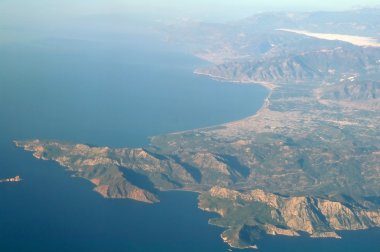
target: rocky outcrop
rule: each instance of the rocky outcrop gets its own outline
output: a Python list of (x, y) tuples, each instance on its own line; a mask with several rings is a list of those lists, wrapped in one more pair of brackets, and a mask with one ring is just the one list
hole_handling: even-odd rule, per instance
[(228, 167), (225, 163), (220, 161), (220, 158), (216, 157), (217, 156), (210, 154), (212, 153), (203, 152), (205, 153), (197, 153), (193, 155), (192, 160), (193, 164), (198, 167), (199, 167), (204, 170), (206, 169), (210, 169), (228, 176), (229, 175), (231, 175), (228, 169)]
[[(107, 147), (91, 147), (87, 145), (79, 144), (72, 144), (60, 142), (32, 140), (33, 141), (16, 141), (16, 145), (23, 148), (28, 151), (32, 151), (35, 157), (44, 160), (53, 160), (57, 162), (62, 166), (73, 172), (75, 176), (85, 178), (95, 185), (94, 190), (106, 198), (127, 198), (148, 203), (153, 203), (159, 201), (156, 195), (152, 192), (146, 189), (133, 184), (125, 177), (123, 169), (127, 169), (125, 160), (129, 159), (137, 160), (138, 158), (145, 159), (149, 158), (142, 150), (121, 152), (120, 150), (115, 151)], [(142, 170), (149, 170), (148, 165), (144, 166), (136, 164), (134, 168), (138, 167)], [(114, 153), (125, 154), (120, 156), (116, 157)]]
[[(380, 210), (376, 208), (369, 209), (370, 203), (342, 202), (330, 199), (310, 196), (292, 196), (286, 197), (259, 189), (239, 191), (224, 187), (234, 183), (234, 180), (245, 178), (231, 162), (227, 156), (218, 155), (207, 152), (186, 153), (182, 152), (176, 157), (154, 153), (144, 149), (130, 149), (126, 148), (114, 149), (103, 147), (91, 147), (87, 145), (47, 141), (34, 140), (30, 141), (17, 141), (16, 145), (32, 152), (35, 157), (46, 160), (54, 160), (71, 171), (77, 176), (91, 181), (95, 186), (94, 190), (106, 198), (113, 198), (118, 199), (127, 198), (148, 203), (159, 202), (155, 190), (180, 189), (207, 190), (206, 184), (216, 185), (200, 196), (199, 207), (206, 211), (218, 213), (221, 217), (217, 219), (212, 219), (209, 223), (228, 228), (222, 235), (223, 240), (233, 247), (246, 248), (255, 248), (255, 241), (265, 234), (274, 235), (297, 236), (302, 232), (308, 233), (311, 237), (340, 238), (338, 231), (345, 230), (357, 230), (380, 226)], [(194, 168), (200, 173), (201, 180), (195, 181)], [(146, 180), (144, 184), (139, 184), (140, 179), (135, 180), (134, 176), (141, 176)], [(365, 204), (367, 208), (360, 206)]]
[(0, 179), (0, 183), (16, 183), (22, 181), (22, 180), (20, 176), (16, 176), (11, 178)]
[[(367, 229), (373, 227), (380, 227), (380, 209), (369, 210), (359, 207), (353, 203), (346, 205), (340, 202), (325, 199), (310, 197), (289, 197), (281, 196), (258, 189), (242, 192), (225, 188), (217, 187), (213, 187), (208, 192), (201, 195), (200, 200), (199, 207), (204, 210), (218, 213), (222, 216), (217, 219), (213, 219), (210, 223), (227, 228), (225, 234), (230, 244), (242, 243), (253, 247), (255, 238), (259, 238), (259, 234), (263, 232), (270, 235), (275, 235), (298, 236), (300, 231), (307, 233), (313, 238), (341, 238), (337, 231), (346, 230), (356, 230)], [(248, 243), (246, 238), (241, 237), (242, 229), (246, 237), (251, 237)]]

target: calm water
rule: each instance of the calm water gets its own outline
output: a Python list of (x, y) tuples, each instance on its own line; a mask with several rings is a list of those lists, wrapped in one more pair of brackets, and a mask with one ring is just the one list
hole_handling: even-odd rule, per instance
[(120, 42), (109, 41), (105, 42), (59, 41), (52, 40), (30, 45), (17, 45), (0, 48), (0, 112), (6, 123), (0, 126), (4, 135), (14, 138), (49, 138), (112, 146), (141, 146), (147, 144), (149, 136), (218, 124), (251, 115), (260, 107), (267, 92), (264, 88), (258, 86), (234, 85), (214, 81), (204, 77), (193, 75), (191, 70), (201, 62), (188, 55), (181, 54), (160, 44), (156, 45), (148, 44), (144, 41), (126, 41), (125, 45)]
[[(32, 155), (14, 147), (11, 140), (33, 138), (56, 139), (110, 146), (145, 146), (149, 136), (176, 131), (208, 126), (242, 118), (257, 112), (268, 92), (259, 86), (235, 85), (217, 82), (192, 74), (192, 68), (202, 63), (192, 57), (159, 43), (127, 38), (120, 41), (47, 40), (24, 44), (0, 47), (0, 177), (23, 176), (24, 182), (17, 184), (0, 184), (0, 251), (92, 251), (227, 251), (228, 247), (219, 238), (221, 230), (206, 223), (212, 216), (197, 209), (197, 194), (173, 192), (161, 194), (161, 204), (152, 205), (126, 200), (105, 200), (92, 191), (92, 185), (82, 179), (74, 178), (53, 162), (35, 160)], [(300, 245), (307, 247), (307, 251), (380, 251), (379, 230), (347, 234), (343, 241), (278, 238), (267, 238), (259, 242), (262, 251), (305, 251)]]
[(226, 251), (226, 247), (218, 238), (218, 228), (207, 225), (208, 216), (196, 208), (197, 202), (195, 193), (163, 193), (161, 196), (162, 204), (152, 205), (126, 200), (106, 200), (93, 192), (91, 184), (77, 178), (72, 178), (69, 174), (52, 162), (41, 162), (20, 150), (2, 145), (1, 151), (3, 155), (0, 166), (2, 175), (20, 174), (25, 180), (19, 184), (0, 184), (0, 195), (2, 203), (0, 210), (0, 251), (44, 251), (48, 252), (55, 251), (111, 251)]

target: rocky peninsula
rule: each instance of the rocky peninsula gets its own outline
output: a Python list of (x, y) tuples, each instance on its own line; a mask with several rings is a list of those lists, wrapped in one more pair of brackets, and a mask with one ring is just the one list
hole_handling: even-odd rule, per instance
[[(196, 69), (195, 73), (209, 76), (222, 81), (262, 84), (271, 90), (261, 110), (253, 116), (214, 127), (193, 130), (152, 137), (149, 148), (122, 148), (94, 147), (88, 145), (46, 140), (15, 141), (17, 146), (32, 152), (36, 158), (55, 161), (77, 176), (89, 180), (94, 186), (94, 191), (108, 198), (126, 198), (154, 204), (159, 201), (157, 192), (169, 190), (191, 190), (199, 193), (199, 207), (205, 211), (218, 213), (220, 217), (210, 220), (211, 224), (225, 228), (221, 238), (233, 247), (242, 248), (256, 248), (255, 241), (264, 235), (276, 235), (295, 236), (305, 233), (314, 238), (340, 238), (339, 231), (365, 229), (380, 226), (380, 140), (380, 48), (355, 45), (343, 41), (322, 39), (278, 29), (297, 30), (318, 30), (318, 35), (329, 28), (333, 34), (336, 29), (351, 31), (357, 36), (364, 32), (350, 25), (368, 20), (358, 18), (366, 15), (364, 11), (346, 15), (354, 21), (343, 23), (332, 13), (323, 17), (331, 21), (328, 27), (316, 22), (310, 14), (260, 14), (244, 22), (224, 27), (207, 24), (194, 24), (185, 27), (184, 34), (193, 34), (200, 30), (208, 30), (196, 38), (203, 43), (196, 55), (214, 63), (210, 66)], [(370, 25), (365, 35), (375, 37)], [(186, 35), (179, 39), (186, 42)]]

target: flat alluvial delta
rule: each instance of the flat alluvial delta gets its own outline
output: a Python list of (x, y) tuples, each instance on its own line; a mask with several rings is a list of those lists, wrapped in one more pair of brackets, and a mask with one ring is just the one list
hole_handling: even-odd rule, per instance
[[(336, 17), (335, 13), (325, 13), (322, 20), (318, 20), (310, 13), (300, 13), (296, 23), (292, 21), (295, 16), (276, 13), (260, 14), (241, 23), (223, 26), (204, 24), (212, 32), (198, 35), (197, 39), (204, 42), (196, 55), (215, 64), (195, 69), (195, 73), (226, 81), (244, 83), (263, 83), (269, 90), (269, 94), (262, 107), (255, 115), (216, 126), (154, 136), (145, 148), (119, 148), (103, 147), (49, 140), (16, 140), (16, 145), (32, 152), (35, 158), (55, 161), (78, 177), (84, 178), (91, 182), (95, 191), (106, 198), (126, 198), (147, 203), (159, 203), (161, 191), (181, 190), (199, 192), (198, 205), (202, 210), (219, 214), (209, 222), (224, 229), (220, 237), (233, 248), (256, 248), (262, 238), (267, 239), (268, 235), (278, 236), (344, 239), (345, 231), (364, 230), (380, 227), (380, 210), (378, 201), (380, 189), (380, 147), (379, 143), (380, 121), (380, 48), (368, 45), (358, 45), (349, 41), (323, 39), (322, 33), (337, 34), (337, 30), (354, 33), (355, 38), (377, 36), (371, 27), (364, 31), (351, 24), (369, 24), (374, 21), (365, 13), (379, 10), (357, 10)], [(194, 32), (171, 35), (181, 42), (192, 41), (195, 31), (203, 28), (200, 24), (190, 27)], [(378, 241), (373, 240), (368, 250), (380, 248)], [(341, 19), (351, 18), (352, 22), (342, 24)], [(309, 31), (308, 35), (288, 31)], [(331, 20), (326, 28), (326, 19)], [(318, 39), (310, 34), (319, 34)]]

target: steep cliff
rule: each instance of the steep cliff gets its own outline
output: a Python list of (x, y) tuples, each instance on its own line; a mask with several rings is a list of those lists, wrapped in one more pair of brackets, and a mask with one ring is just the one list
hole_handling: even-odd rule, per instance
[(200, 195), (199, 200), (199, 207), (206, 211), (218, 213), (221, 217), (210, 220), (210, 223), (227, 229), (222, 235), (223, 239), (231, 245), (237, 247), (255, 247), (255, 242), (262, 234), (276, 235), (299, 236), (301, 231), (307, 233), (312, 237), (322, 237), (341, 238), (336, 231), (345, 230), (355, 230), (366, 229), (372, 227), (380, 227), (380, 209), (369, 209), (358, 207), (358, 203), (354, 202), (350, 204), (318, 198), (305, 196), (297, 197), (289, 197), (281, 196), (258, 189), (242, 192), (225, 188), (217, 187), (213, 187), (207, 192)]

